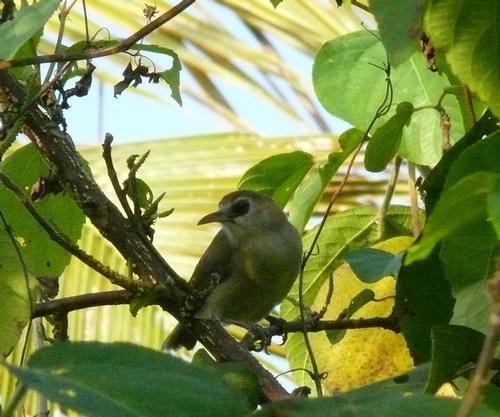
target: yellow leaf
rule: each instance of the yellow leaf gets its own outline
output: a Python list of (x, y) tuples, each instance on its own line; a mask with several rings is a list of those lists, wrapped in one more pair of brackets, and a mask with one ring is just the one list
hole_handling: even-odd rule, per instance
[[(403, 336), (388, 330), (375, 328), (373, 329), (362, 329), (348, 330), (341, 341), (333, 345), (329, 341), (324, 332), (311, 334), (311, 341), (315, 349), (316, 358), (321, 372), (327, 372), (328, 376), (324, 381), (324, 388), (331, 393), (350, 390), (359, 386), (371, 383), (403, 373), (413, 367), (413, 362)], [(324, 320), (336, 320), (339, 314), (347, 307), (354, 296), (364, 289), (369, 289), (375, 292), (375, 299), (380, 301), (370, 302), (358, 310), (352, 318), (386, 317), (391, 313), (394, 303), (394, 298), (387, 298), (395, 295), (395, 279), (389, 276), (384, 278), (373, 284), (366, 284), (359, 280), (351, 269), (348, 264), (344, 263), (337, 268), (333, 275), (334, 289), (332, 298)], [(406, 236), (402, 236), (386, 240), (372, 247), (395, 254), (402, 252), (412, 243), (413, 239)], [(324, 303), (324, 298), (328, 288), (328, 282), (325, 282), (312, 307), (313, 311), (318, 311)]]

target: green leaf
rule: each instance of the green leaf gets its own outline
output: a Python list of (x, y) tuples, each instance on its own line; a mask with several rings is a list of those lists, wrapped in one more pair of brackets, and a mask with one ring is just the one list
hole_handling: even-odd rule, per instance
[(426, 364), (419, 365), (413, 368), (404, 374), (369, 385), (359, 388), (358, 391), (366, 391), (374, 389), (386, 390), (392, 392), (400, 391), (399, 392), (408, 394), (413, 393), (419, 393), (423, 392), (427, 382), (430, 371), (430, 363), (424, 363)]
[(314, 208), (320, 199), (325, 189), (342, 164), (357, 147), (363, 138), (364, 132), (353, 128), (344, 132), (338, 139), (340, 149), (330, 154), (327, 163), (321, 166), (313, 168), (305, 179), (301, 183), (297, 189), (289, 205), (290, 213), (290, 222), (299, 230), (303, 230), (309, 220)]
[(371, 248), (362, 248), (346, 253), (343, 258), (350, 266), (360, 280), (367, 283), (373, 283), (384, 277), (389, 276), (395, 277), (398, 273), (401, 266), (401, 262), (403, 254), (396, 255), (382, 250)]
[[(448, 417), (455, 416), (461, 404), (459, 399), (432, 396), (421, 393), (414, 393), (398, 392), (397, 388), (390, 390), (384, 387), (379, 387), (375, 385), (336, 395), (334, 397), (317, 399), (295, 399), (284, 402), (271, 403), (264, 406), (262, 410), (256, 413), (255, 417), (272, 417), (276, 416), (299, 417), (419, 417), (425, 416), (440, 417)], [(491, 417), (495, 415), (494, 411), (485, 405), (479, 405), (470, 416), (473, 417)]]
[(487, 198), (488, 218), (496, 232), (498, 238), (500, 241), (500, 178), (493, 187), (490, 193)]
[(0, 59), (8, 60), (14, 57), (16, 53), (22, 46), (26, 42), (40, 30), (41, 30), (57, 8), (61, 0), (41, 0), (32, 5), (23, 5), (15, 15), (14, 20), (3, 22), (0, 28), (0, 39), (2, 40), (0, 44)]
[(223, 380), (233, 388), (241, 393), (247, 398), (249, 406), (252, 410), (258, 407), (259, 401), (262, 397), (262, 391), (256, 374), (249, 369), (245, 364), (237, 362), (227, 362), (221, 363), (214, 360), (205, 349), (199, 349), (193, 356), (191, 364), (213, 371), (219, 374)]
[(488, 0), (467, 2), (462, 0), (431, 0), (428, 4), (425, 16), (425, 30), (432, 40), (433, 46), (444, 53), (447, 61), (456, 75), (489, 106), (495, 115), (500, 116), (500, 56), (497, 51), (500, 43), (500, 14), (497, 0)]
[(368, 171), (375, 172), (383, 171), (387, 165), (394, 157), (397, 153), (400, 145), (404, 127), (409, 125), (413, 112), (413, 107), (411, 103), (403, 102), (397, 106), (396, 114), (394, 115), (375, 131), (372, 137), (368, 143), (365, 155), (365, 167)]
[[(317, 54), (313, 68), (313, 82), (316, 93), (323, 107), (334, 115), (363, 130), (367, 128), (381, 103), (386, 91), (386, 73), (373, 65), (382, 65), (386, 60), (384, 48), (374, 35), (366, 31), (346, 35), (326, 43)], [(427, 68), (423, 58), (418, 54), (414, 54), (408, 61), (392, 70), (391, 77), (394, 90), (393, 103), (409, 102), (415, 107), (435, 105), (445, 88), (451, 85), (445, 76), (430, 72)], [(402, 156), (418, 164), (428, 165), (436, 163), (441, 157), (442, 132), (438, 114), (435, 110), (418, 111), (413, 115), (411, 124), (404, 130), (399, 151)], [(462, 137), (464, 132), (461, 114), (458, 102), (455, 97), (447, 96), (443, 104), (452, 122), (451, 137), (452, 144)], [(378, 121), (374, 127), (381, 125), (395, 113), (390, 111), (386, 116)]]
[[(346, 319), (350, 318), (360, 309), (365, 305), (375, 299), (375, 294), (372, 290), (368, 289), (363, 289), (352, 299), (348, 307), (346, 308), (340, 313), (339, 318)], [(325, 332), (331, 344), (339, 343), (345, 335), (348, 329), (338, 329), (336, 330), (330, 330)]]
[(484, 341), (484, 336), (483, 334), (464, 326), (440, 325), (433, 328), (431, 332), (432, 344), (432, 366), (425, 392), (434, 394), (445, 382), (450, 382), (456, 377), (458, 372), (467, 366), (476, 363)]
[[(485, 214), (458, 227), (444, 238), (441, 245), (440, 258), (443, 263), (446, 279), (450, 282), (456, 302), (453, 319), (453, 323), (469, 326), (479, 331), (485, 331), (487, 326), (488, 304), (487, 297), (484, 289), (485, 279), (491, 275), (493, 260), (499, 250), (499, 242), (491, 222), (488, 218), (488, 201), (491, 191), (485, 198)], [(498, 163), (500, 156), (500, 133), (496, 132), (473, 144), (467, 143), (465, 150), (462, 144), (476, 140), (495, 127), (488, 119), (483, 119), (472, 129), (476, 131), (472, 136), (468, 134), (445, 157), (446, 161), (440, 164), (433, 170), (424, 184), (427, 211), (432, 211), (430, 218), (441, 203), (440, 198), (444, 196), (452, 187), (472, 175), (477, 175), (478, 171), (500, 175), (500, 167)], [(471, 194), (471, 190), (465, 190), (465, 194)], [(463, 216), (455, 213), (454, 218)], [(430, 185), (426, 185), (427, 181), (431, 181)], [(451, 158), (450, 153), (455, 153)]]
[(441, 250), (439, 255), (444, 267), (446, 279), (450, 282), (453, 296), (456, 300), (452, 323), (467, 326), (479, 331), (485, 332), (488, 325), (489, 307), (490, 303), (485, 289), (486, 281), (493, 273), (494, 261), (500, 249), (499, 241), (490, 223), (485, 218), (461, 227), (442, 241)]
[(387, 51), (390, 63), (394, 66), (398, 66), (410, 58), (413, 53), (416, 52), (422, 33), (422, 21), (425, 4), (424, 0), (406, 0), (399, 3), (396, 8), (389, 2), (382, 0), (370, 0), (369, 3), (371, 10), (375, 17), (382, 41)]
[[(29, 272), (35, 276), (56, 277), (60, 275), (65, 267), (69, 262), (71, 255), (52, 240), (27, 211), (18, 199), (11, 191), (0, 185), (0, 207), (14, 235), (18, 241)], [(72, 199), (64, 192), (57, 195), (48, 195), (41, 200), (34, 203), (35, 207), (48, 223), (53, 225), (67, 236), (71, 241), (75, 242), (79, 239), (85, 219), (84, 214)], [(15, 152), (3, 161), (0, 165), (0, 169), (15, 185), (24, 190), (29, 190), (40, 177), (47, 177), (50, 169), (34, 145), (26, 145)]]
[(9, 237), (4, 230), (3, 224), (0, 223), (0, 251), (1, 255), (0, 260), (0, 356), (5, 357), (9, 354), (19, 338), (24, 327), (31, 317), (31, 313), (28, 288), (34, 284), (32, 278), (24, 276), (21, 261)]
[(346, 318), (350, 318), (361, 308), (369, 302), (373, 301), (375, 298), (375, 294), (372, 290), (368, 289), (364, 289), (356, 295), (351, 301), (348, 307), (344, 311), (340, 313), (340, 317)]
[(8, 366), (11, 372), (15, 374), (23, 384), (41, 393), (50, 400), (77, 412), (94, 417), (119, 416), (123, 417), (206, 416), (244, 416), (250, 411), (245, 398), (226, 383), (215, 373), (190, 365), (179, 359), (163, 353), (135, 345), (124, 343), (105, 344), (96, 342), (69, 342), (42, 348), (30, 357), (27, 368)]
[(442, 195), (434, 210), (428, 219), (423, 230), (422, 239), (415, 245), (409, 248), (405, 262), (410, 263), (425, 258), (439, 241), (456, 230), (460, 227), (486, 217), (486, 199), (500, 175), (486, 172), (479, 172), (465, 177), (447, 189)]
[(429, 360), (431, 353), (431, 330), (435, 325), (448, 323), (453, 313), (454, 300), (451, 294), (450, 284), (445, 278), (442, 262), (439, 258), (439, 251), (437, 247), (429, 256), (423, 260), (414, 262), (408, 265), (403, 264), (396, 280), (396, 297), (394, 311), (401, 312), (402, 316), (399, 321), (399, 325), (407, 343), (415, 363), (419, 364)]
[(136, 178), (133, 187), (129, 180), (126, 180), (124, 184), (125, 185), (124, 190), (128, 196), (136, 202), (141, 208), (145, 209), (149, 207), (153, 201), (153, 193), (151, 189), (147, 183), (140, 178)]
[(445, 190), (466, 176), (479, 172), (488, 172), (500, 174), (500, 165), (498, 162), (500, 159), (500, 130), (497, 130), (477, 143), (471, 146), (461, 153), (452, 166), (446, 178), (444, 185)]
[(280, 207), (284, 207), (298, 186), (313, 164), (313, 159), (310, 154), (300, 151), (275, 155), (265, 159), (247, 170), (243, 175), (238, 185), (238, 189), (246, 189), (259, 191), (271, 196)]

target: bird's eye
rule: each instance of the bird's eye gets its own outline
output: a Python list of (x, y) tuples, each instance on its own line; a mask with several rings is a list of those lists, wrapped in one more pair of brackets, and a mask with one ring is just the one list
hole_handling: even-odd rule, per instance
[(237, 200), (232, 206), (231, 209), (231, 213), (232, 213), (234, 217), (241, 216), (245, 214), (249, 211), (249, 206), (250, 206), (248, 201), (244, 199), (239, 199), (241, 200)]

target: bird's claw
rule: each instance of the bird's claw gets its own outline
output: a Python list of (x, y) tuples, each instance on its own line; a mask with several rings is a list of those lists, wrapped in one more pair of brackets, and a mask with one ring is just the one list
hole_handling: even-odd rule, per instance
[(269, 355), (268, 348), (271, 344), (272, 340), (272, 336), (267, 329), (257, 324), (253, 324), (250, 326), (248, 326), (247, 331), (241, 342), (245, 346), (251, 351), (260, 352), (264, 351), (264, 352)]

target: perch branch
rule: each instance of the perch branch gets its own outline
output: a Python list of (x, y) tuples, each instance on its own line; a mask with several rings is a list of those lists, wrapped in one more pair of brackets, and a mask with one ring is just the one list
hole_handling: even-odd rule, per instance
[[(265, 368), (242, 346), (233, 339), (216, 320), (197, 320), (185, 314), (185, 306), (189, 299), (190, 292), (187, 283), (176, 275), (165, 261), (160, 260), (150, 245), (146, 245), (126, 219), (98, 186), (88, 169), (87, 165), (72, 144), (71, 137), (59, 129), (58, 125), (37, 107), (33, 107), (26, 112), (25, 129), (29, 131), (29, 136), (44, 157), (55, 170), (61, 183), (65, 186), (66, 190), (103, 236), (113, 244), (129, 263), (139, 279), (138, 284), (145, 290), (151, 291), (156, 297), (154, 301), (171, 314), (191, 330), (210, 353), (219, 361), (238, 361), (247, 365), (258, 377), (266, 399), (272, 401), (285, 399), (290, 396), (287, 392)], [(0, 71), (0, 86), (12, 101), (23, 102), (26, 91), (11, 74), (5, 71)]]

